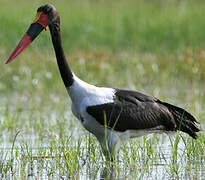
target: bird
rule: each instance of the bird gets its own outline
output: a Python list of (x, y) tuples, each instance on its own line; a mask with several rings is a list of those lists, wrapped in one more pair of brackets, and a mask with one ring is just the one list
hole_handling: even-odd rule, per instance
[(166, 133), (180, 131), (187, 133), (190, 136), (195, 139), (197, 138), (197, 133), (201, 130), (195, 117), (182, 108), (176, 106), (162, 101), (157, 98), (147, 94), (136, 91), (116, 88), (98, 87), (90, 84), (78, 78), (71, 69), (66, 59), (62, 43), (60, 24), (60, 17), (58, 12), (54, 6), (49, 3), (38, 8), (36, 17), (31, 24), (29, 28), (13, 52), (8, 59), (6, 63), (7, 64), (17, 57), (22, 52), (26, 49), (31, 42), (45, 29), (45, 30), (49, 27), (51, 37), (61, 77), (72, 102), (71, 107), (72, 112), (77, 119), (79, 120), (83, 127), (95, 136), (99, 142), (103, 153), (106, 159), (113, 160), (117, 152), (122, 144), (131, 138), (143, 136), (152, 133)]

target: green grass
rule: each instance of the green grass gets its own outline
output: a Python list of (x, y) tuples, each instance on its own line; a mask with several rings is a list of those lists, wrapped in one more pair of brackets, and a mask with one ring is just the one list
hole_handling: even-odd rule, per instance
[[(165, 135), (152, 135), (129, 141), (121, 147), (118, 158), (114, 165), (113, 172), (103, 159), (101, 150), (95, 138), (82, 128), (80, 124), (72, 114), (70, 110), (70, 101), (59, 75), (51, 42), (49, 32), (43, 32), (28, 49), (9, 65), (3, 65), (25, 32), (35, 16), (36, 10), (42, 3), (42, 1), (27, 1), (23, 0), (8, 2), (10, 1), (2, 0), (0, 10), (1, 31), (0, 36), (0, 55), (1, 59), (0, 76), (0, 178), (6, 178), (26, 179), (29, 177), (44, 178), (96, 179), (103, 175), (108, 179), (112, 176), (117, 177), (145, 179), (202, 179), (205, 175), (205, 137), (203, 132), (199, 133), (199, 140), (194, 140), (182, 133), (170, 138)], [(142, 91), (153, 95), (161, 99), (182, 107), (192, 113), (200, 122), (200, 126), (205, 129), (205, 46), (204, 30), (205, 26), (205, 2), (201, 0), (172, 0), (136, 1), (132, 0), (124, 1), (96, 1), (92, 0), (82, 1), (63, 1), (51, 1), (60, 12), (62, 37), (66, 55), (73, 71), (82, 79), (92, 84), (103, 86), (124, 88)]]

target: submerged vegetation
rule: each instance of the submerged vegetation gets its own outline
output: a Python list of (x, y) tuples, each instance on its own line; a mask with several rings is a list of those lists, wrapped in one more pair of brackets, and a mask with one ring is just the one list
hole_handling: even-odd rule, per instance
[[(6, 179), (10, 178), (23, 179), (32, 178), (71, 179), (98, 179), (103, 178), (112, 179), (131, 179), (135, 178), (142, 179), (205, 179), (205, 137), (204, 132), (198, 133), (199, 137), (196, 141), (181, 132), (173, 136), (161, 135), (151, 135), (131, 140), (120, 148), (119, 155), (112, 168), (104, 161), (99, 145), (93, 136), (83, 129), (80, 124), (72, 114), (70, 108), (70, 101), (59, 75), (54, 54), (51, 43), (49, 32), (43, 32), (33, 44), (11, 64), (7, 65), (3, 64), (26, 30), (35, 16), (36, 9), (43, 3), (39, 0), (35, 1), (15, 0), (11, 1), (1, 0), (0, 12), (1, 29), (0, 36), (0, 55), (2, 64), (0, 70), (0, 177)], [(205, 24), (205, 2), (201, 0), (172, 0), (136, 1), (132, 0), (122, 1), (97, 1), (93, 0), (79, 1), (64, 0), (57, 2), (48, 1), (57, 7), (61, 17), (61, 27), (63, 43), (67, 58), (74, 72), (82, 79), (92, 84), (103, 86), (124, 88), (142, 91), (153, 95), (163, 100), (182, 107), (192, 113), (198, 120), (202, 129), (205, 129), (205, 38), (204, 34)]]

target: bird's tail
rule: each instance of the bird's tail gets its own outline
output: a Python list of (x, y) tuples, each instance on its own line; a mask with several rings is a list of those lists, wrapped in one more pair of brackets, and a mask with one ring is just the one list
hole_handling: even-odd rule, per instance
[(177, 130), (179, 130), (189, 134), (192, 138), (196, 139), (197, 137), (196, 131), (197, 132), (201, 131), (201, 130), (197, 125), (196, 123), (198, 123), (196, 119), (189, 113), (185, 110), (183, 109), (167, 103), (161, 103), (166, 106), (172, 114), (175, 120), (177, 128)]

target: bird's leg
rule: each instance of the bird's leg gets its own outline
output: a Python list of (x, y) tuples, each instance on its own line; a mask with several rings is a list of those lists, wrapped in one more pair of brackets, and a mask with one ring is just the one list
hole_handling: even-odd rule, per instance
[(100, 176), (100, 180), (108, 179), (112, 180), (114, 178), (113, 173), (113, 166), (109, 167), (108, 166), (104, 167), (101, 171)]
[(110, 162), (114, 161), (114, 153), (112, 150), (111, 153), (107, 143), (105, 143), (101, 145), (103, 154), (104, 154), (106, 161), (107, 162), (109, 162), (112, 161)]
[(115, 161), (115, 156), (116, 152), (118, 149), (117, 142), (110, 140), (110, 135), (108, 138), (104, 137), (104, 140), (102, 144), (101, 145), (102, 151), (105, 157), (107, 163), (108, 162), (114, 163)]

